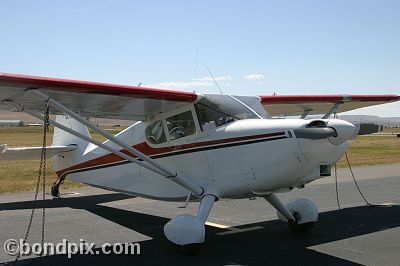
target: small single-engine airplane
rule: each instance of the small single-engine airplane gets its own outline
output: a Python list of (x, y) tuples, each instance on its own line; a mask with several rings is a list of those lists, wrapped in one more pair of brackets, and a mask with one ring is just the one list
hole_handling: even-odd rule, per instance
[[(302, 188), (308, 183), (331, 174), (331, 168), (347, 150), (349, 143), (359, 132), (361, 126), (330, 117), (338, 112), (400, 100), (400, 95), (374, 95), (244, 96), (201, 94), (148, 88), (10, 74), (2, 73), (0, 77), (0, 99), (2, 108), (25, 112), (40, 119), (44, 118), (41, 112), (48, 106), (56, 118), (48, 120), (55, 128), (52, 145), (46, 147), (48, 158), (52, 157), (58, 178), (52, 188), (52, 194), (57, 197), (60, 184), (65, 178), (93, 186), (137, 196), (168, 201), (181, 201), (200, 200), (198, 215), (179, 215), (165, 225), (164, 232), (167, 239), (178, 246), (196, 249), (205, 239), (205, 223), (215, 201), (222, 198), (231, 199), (263, 197), (276, 209), (280, 220), (287, 222), (293, 231), (309, 231), (318, 219), (318, 209), (312, 201), (305, 199), (298, 199), (285, 204), (277, 197), (277, 193), (290, 191), (294, 188)], [(89, 117), (120, 119), (139, 121), (114, 136), (90, 121)], [(9, 148), (4, 144), (0, 149), (0, 160), (40, 158), (41, 147)], [(88, 128), (105, 136), (108, 140), (101, 143), (91, 138)], [(281, 115), (300, 115), (300, 119), (275, 119)], [(322, 114), (320, 119), (307, 119), (307, 115)]]

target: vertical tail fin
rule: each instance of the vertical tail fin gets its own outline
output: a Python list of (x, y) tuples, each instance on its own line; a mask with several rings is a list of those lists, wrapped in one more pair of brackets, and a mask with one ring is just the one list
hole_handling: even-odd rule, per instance
[[(55, 171), (66, 168), (70, 166), (82, 162), (82, 157), (90, 143), (59, 128), (55, 128), (53, 136), (53, 146), (62, 145), (60, 146), (76, 145), (77, 149), (71, 152), (64, 153), (63, 156), (57, 156), (53, 158), (53, 164)], [(61, 115), (57, 115), (55, 121), (81, 134), (91, 137), (89, 132), (86, 126), (72, 118), (67, 116)]]
[[(53, 167), (56, 172), (62, 169), (64, 169), (76, 164), (80, 163), (82, 160), (82, 156), (90, 143), (65, 131), (55, 127), (53, 137), (53, 144), (51, 144), (55, 146), (62, 145), (60, 146), (76, 145), (77, 149), (73, 151), (62, 153), (62, 156), (53, 156)], [(82, 124), (74, 119), (67, 116), (61, 115), (57, 115), (55, 121), (81, 134), (91, 137), (87, 127)], [(59, 176), (52, 186), (51, 193), (53, 196), (57, 197), (60, 195), (59, 188), (60, 184), (62, 183), (66, 176)]]
[[(55, 128), (53, 138), (53, 145), (69, 145), (73, 144), (77, 145), (79, 150), (85, 149), (89, 143), (86, 141), (67, 132), (59, 128)], [(69, 128), (73, 129), (73, 130), (89, 137), (91, 137), (87, 127), (82, 124), (74, 119), (70, 117), (62, 115), (57, 115), (55, 121)]]

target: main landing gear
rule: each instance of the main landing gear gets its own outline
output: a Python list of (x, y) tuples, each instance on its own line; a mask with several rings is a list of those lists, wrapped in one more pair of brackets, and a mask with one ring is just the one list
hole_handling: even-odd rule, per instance
[(271, 194), (264, 197), (277, 211), (278, 218), (283, 222), (287, 222), (289, 226), (294, 233), (307, 233), (311, 231), (315, 223), (318, 219), (318, 210), (315, 204), (311, 201), (307, 199), (296, 199), (290, 202), (285, 205), (281, 202), (275, 194)]
[(173, 243), (178, 249), (181, 253), (192, 255), (196, 254), (199, 250), (205, 238), (205, 223), (217, 197), (209, 194), (202, 197), (197, 216), (186, 214), (178, 216), (168, 222), (164, 227), (164, 233), (167, 239)]
[[(164, 227), (164, 233), (167, 239), (175, 245), (181, 253), (192, 255), (197, 253), (205, 239), (205, 223), (217, 197), (208, 193), (201, 200), (197, 216), (186, 214), (180, 215), (169, 221)], [(305, 199), (297, 199), (292, 201), (285, 205), (281, 202), (275, 194), (270, 194), (263, 197), (277, 210), (278, 218), (282, 221), (287, 222), (292, 231), (298, 233), (307, 233), (312, 229), (314, 224), (318, 219), (318, 209), (312, 201)]]

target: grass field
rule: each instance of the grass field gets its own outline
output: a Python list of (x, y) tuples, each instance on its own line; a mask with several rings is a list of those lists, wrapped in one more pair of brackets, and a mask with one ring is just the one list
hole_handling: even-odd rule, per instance
[[(352, 143), (348, 152), (349, 160), (352, 166), (370, 165), (385, 164), (396, 163), (400, 163), (400, 138), (397, 138), (396, 135), (373, 135), (371, 136), (368, 135), (364, 136), (360, 136), (355, 140)], [(347, 167), (347, 163), (343, 157), (338, 163), (338, 167)]]
[[(38, 173), (39, 165), (40, 160), (14, 161), (0, 161), (0, 193), (26, 191), (35, 190)], [(39, 127), (22, 127), (18, 128), (12, 127), (0, 127), (0, 144), (8, 144), (9, 147), (28, 146), (41, 146), (43, 139), (43, 128)], [(53, 170), (51, 160), (47, 160), (46, 184), (49, 189), (57, 177)], [(82, 184), (66, 180), (62, 186), (62, 188), (69, 188), (82, 187)], [(51, 146), (53, 132), (52, 127), (48, 133), (47, 144)], [(91, 132), (92, 137), (98, 140), (104, 141), (105, 139), (98, 134)], [(108, 131), (114, 134), (118, 133), (120, 130), (112, 129)]]
[(383, 133), (399, 134), (400, 132), (400, 128), (385, 128), (384, 130), (383, 128)]
[[(361, 136), (355, 140), (352, 144), (348, 154), (351, 164), (355, 166), (364, 165), (371, 165), (391, 163), (400, 163), (400, 138), (397, 138), (396, 135), (386, 135), (384, 136)], [(34, 190), (37, 178), (39, 163), (38, 159), (30, 161), (0, 161), (0, 193), (23, 191), (29, 191)], [(10, 147), (15, 146), (41, 146), (42, 140), (42, 128), (38, 127), (23, 127), (19, 128), (7, 127), (0, 127), (0, 144), (8, 144)], [(47, 179), (46, 186), (49, 188), (56, 178), (52, 168), (50, 159), (47, 166)], [(81, 187), (81, 184), (67, 181), (62, 186), (62, 188), (68, 188)], [(339, 167), (343, 167), (348, 166), (342, 157), (338, 164)], [(49, 131), (47, 144), (50, 145), (52, 140), (52, 130)], [(98, 140), (104, 140), (101, 136), (92, 133), (92, 137)], [(110, 132), (114, 134), (122, 129), (111, 129)], [(386, 131), (387, 134), (394, 131)], [(396, 134), (398, 129), (394, 129)]]

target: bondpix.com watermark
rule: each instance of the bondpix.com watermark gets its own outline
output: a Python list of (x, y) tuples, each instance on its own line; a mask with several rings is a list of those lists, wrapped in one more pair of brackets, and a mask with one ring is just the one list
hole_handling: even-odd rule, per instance
[(17, 240), (15, 239), (9, 239), (4, 242), (4, 251), (11, 256), (22, 256), (35, 255), (40, 256), (60, 254), (67, 255), (69, 259), (74, 255), (141, 255), (141, 250), (140, 243), (113, 243), (115, 244), (106, 243), (102, 244), (100, 248), (96, 248), (95, 244), (87, 242), (82, 239), (81, 238), (79, 243), (70, 242), (66, 239), (63, 239), (61, 243), (42, 243), (35, 243), (31, 244), (27, 243), (22, 239)]

